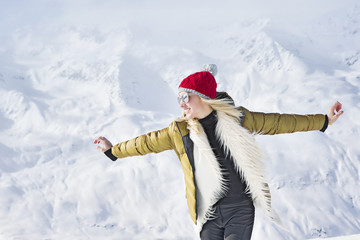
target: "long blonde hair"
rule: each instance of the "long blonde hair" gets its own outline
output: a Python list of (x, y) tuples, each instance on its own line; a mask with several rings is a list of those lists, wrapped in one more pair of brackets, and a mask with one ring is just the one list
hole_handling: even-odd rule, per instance
[[(221, 111), (234, 118), (238, 120), (239, 120), (242, 115), (242, 112), (235, 107), (232, 100), (227, 98), (219, 99), (207, 99), (200, 97), (201, 100), (207, 104), (209, 104), (212, 109), (216, 111)], [(185, 115), (185, 113), (183, 116), (178, 119), (178, 121), (186, 121), (188, 125), (188, 128), (192, 130), (196, 133), (200, 133), (201, 127), (201, 126), (197, 118), (191, 119), (187, 119)]]

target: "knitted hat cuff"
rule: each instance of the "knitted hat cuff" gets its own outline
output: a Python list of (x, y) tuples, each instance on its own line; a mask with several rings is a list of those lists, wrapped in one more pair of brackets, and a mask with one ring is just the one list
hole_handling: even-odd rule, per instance
[(189, 89), (180, 87), (178, 88), (179, 92), (187, 92), (196, 94), (201, 97), (205, 99), (211, 99), (211, 98), (207, 96), (192, 89)]

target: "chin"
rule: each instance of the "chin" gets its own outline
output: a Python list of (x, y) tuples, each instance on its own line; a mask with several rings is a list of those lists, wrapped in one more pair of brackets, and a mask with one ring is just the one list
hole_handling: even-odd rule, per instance
[(186, 119), (189, 120), (196, 118), (191, 114), (185, 114)]

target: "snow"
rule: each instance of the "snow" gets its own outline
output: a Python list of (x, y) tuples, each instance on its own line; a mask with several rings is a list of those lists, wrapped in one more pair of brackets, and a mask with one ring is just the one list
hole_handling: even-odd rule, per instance
[(182, 113), (176, 102), (177, 86), (185, 76), (201, 69), (205, 63), (215, 63), (218, 67), (217, 79), (219, 90), (228, 92), (238, 104), (255, 111), (290, 113), (324, 113), (338, 99), (343, 105), (345, 114), (324, 133), (314, 132), (256, 137), (266, 155), (265, 160), (272, 193), (273, 205), (290, 231), (283, 231), (268, 221), (260, 211), (256, 211), (256, 220), (252, 239), (327, 239), (360, 239), (359, 147), (360, 117), (360, 5), (356, 0), (334, 1), (230, 1), (131, 1), (30, 1), (16, 0), (0, 2), (0, 227), (0, 239), (196, 239), (186, 205), (183, 174), (176, 155), (172, 152), (167, 152), (111, 161), (94, 148), (93, 140), (100, 135), (105, 136), (115, 143), (155, 130), (163, 128)]
[[(326, 238), (328, 240), (356, 240), (360, 239), (360, 235), (351, 235), (347, 236), (344, 236), (332, 238)], [(320, 240), (325, 238), (316, 238), (318, 239), (312, 239), (315, 240)]]

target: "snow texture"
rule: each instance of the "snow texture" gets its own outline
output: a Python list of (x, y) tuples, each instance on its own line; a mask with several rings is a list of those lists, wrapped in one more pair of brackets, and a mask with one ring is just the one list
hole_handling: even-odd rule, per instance
[(168, 152), (124, 159), (113, 162), (95, 148), (93, 141), (97, 136), (105, 136), (115, 143), (164, 127), (181, 114), (176, 99), (178, 85), (184, 77), (201, 69), (204, 64), (215, 63), (218, 68), (218, 90), (228, 92), (237, 103), (253, 111), (289, 113), (326, 113), (329, 106), (337, 100), (343, 104), (345, 114), (324, 133), (314, 132), (256, 137), (266, 154), (266, 163), (274, 207), (290, 231), (286, 232), (273, 225), (260, 211), (257, 211), (252, 240), (275, 239), (309, 239), (333, 237), (337, 239), (360, 239), (359, 235), (343, 237), (360, 233), (360, 150), (359, 146), (360, 120), (360, 5), (357, 0), (331, 1), (267, 1), (263, 0), (247, 1), (151, 1), (147, 0), (131, 1), (73, 1), (15, 0), (0, 2), (0, 224), (0, 240), (59, 239), (196, 239), (186, 205), (183, 174), (175, 153)]

